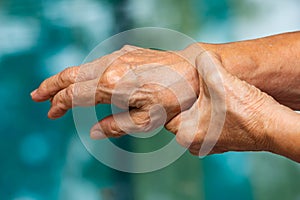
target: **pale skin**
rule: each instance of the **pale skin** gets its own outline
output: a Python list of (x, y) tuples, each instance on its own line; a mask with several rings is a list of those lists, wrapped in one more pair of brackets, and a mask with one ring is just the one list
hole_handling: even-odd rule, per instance
[[(54, 119), (61, 117), (70, 109), (75, 106), (90, 106), (100, 103), (112, 103), (122, 108), (130, 107), (129, 113), (122, 113), (102, 119), (91, 130), (91, 137), (95, 139), (102, 139), (108, 137), (117, 137), (128, 133), (145, 132), (162, 125), (175, 134), (178, 143), (188, 148), (192, 154), (201, 155), (200, 148), (207, 133), (210, 122), (217, 126), (219, 122), (216, 113), (222, 112), (226, 113), (222, 126), (220, 137), (209, 136), (209, 140), (216, 140), (216, 145), (209, 150), (209, 154), (221, 153), (229, 151), (269, 151), (300, 162), (300, 116), (292, 110), (300, 109), (300, 37), (300, 31), (247, 41), (224, 44), (210, 44), (200, 43), (192, 45), (181, 51), (176, 52), (151, 50), (131, 46), (127, 46), (118, 51), (81, 66), (69, 68), (58, 74), (45, 80), (31, 95), (34, 101), (42, 101), (51, 100), (51, 107), (48, 113), (48, 117)], [(202, 47), (206, 51), (196, 52), (198, 47)], [(186, 55), (197, 55), (185, 59)], [(226, 110), (222, 109), (225, 104)]]

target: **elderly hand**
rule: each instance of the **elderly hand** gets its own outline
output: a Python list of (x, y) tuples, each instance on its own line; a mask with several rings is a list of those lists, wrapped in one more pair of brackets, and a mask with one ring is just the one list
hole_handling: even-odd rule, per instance
[[(279, 104), (270, 96), (251, 85), (230, 74), (224, 69), (218, 56), (210, 52), (206, 52), (197, 57), (196, 64), (199, 71), (200, 89), (198, 99), (190, 109), (179, 114), (166, 124), (166, 128), (175, 134), (178, 143), (188, 148), (192, 154), (202, 156), (208, 154), (222, 153), (229, 151), (269, 151), (286, 156), (299, 161), (300, 159), (299, 153), (300, 147), (296, 147), (297, 142), (293, 144), (293, 148), (286, 154), (287, 150), (282, 150), (291, 148), (291, 145), (286, 145), (288, 137), (288, 127), (291, 131), (296, 124), (288, 126), (288, 122), (295, 121), (296, 114), (290, 109)], [(300, 132), (299, 128), (292, 130)], [(295, 141), (299, 136), (295, 138), (295, 132), (293, 132)]]
[(271, 97), (249, 84), (228, 73), (223, 67), (219, 58), (212, 53), (205, 52), (196, 60), (197, 70), (190, 62), (194, 59), (192, 54), (201, 53), (191, 47), (177, 52), (151, 50), (130, 46), (125, 46), (120, 50), (89, 63), (85, 64), (80, 67), (71, 67), (44, 81), (32, 94), (32, 99), (38, 102), (50, 99), (51, 105), (48, 116), (53, 119), (63, 116), (71, 108), (77, 106), (90, 106), (100, 103), (112, 103), (129, 111), (109, 116), (102, 120), (91, 129), (91, 138), (100, 139), (107, 137), (117, 137), (127, 133), (146, 132), (164, 124), (168, 130), (176, 134), (177, 141), (189, 149), (192, 154), (201, 155), (219, 153), (230, 151), (268, 151), (285, 156), (294, 160), (300, 162), (300, 116), (288, 108), (278, 103)]
[(77, 106), (91, 106), (100, 103), (112, 103), (124, 109), (131, 109), (127, 112), (120, 113), (105, 118), (92, 128), (91, 133), (92, 138), (98, 139), (106, 137), (115, 137), (123, 135), (127, 133), (146, 132), (164, 124), (182, 111), (187, 109), (193, 104), (197, 97), (199, 89), (197, 70), (184, 58), (184, 51), (173, 52), (167, 51), (160, 51), (140, 48), (132, 46), (125, 46), (120, 50), (111, 54), (79, 67), (74, 67), (68, 68), (44, 81), (31, 95), (33, 100), (38, 101), (44, 101), (50, 99), (51, 103), (51, 107), (48, 113), (48, 117), (53, 119), (61, 117), (71, 108)]

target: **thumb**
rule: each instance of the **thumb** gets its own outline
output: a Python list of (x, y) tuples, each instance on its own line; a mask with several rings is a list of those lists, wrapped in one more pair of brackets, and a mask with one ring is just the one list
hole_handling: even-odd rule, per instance
[(202, 79), (204, 83), (204, 87), (206, 86), (208, 90), (212, 102), (211, 103), (216, 107), (223, 107), (225, 103), (225, 99), (226, 95), (225, 90), (225, 86), (231, 84), (233, 80), (233, 76), (228, 73), (224, 68), (221, 62), (220, 56), (219, 58), (215, 53), (208, 51), (206, 51), (202, 53), (196, 58), (196, 65), (199, 75), (199, 79)]
[(223, 66), (221, 59), (218, 55), (213, 52), (209, 51), (206, 51), (197, 56), (196, 61), (196, 66), (199, 74), (204, 81), (207, 85), (209, 87), (216, 85), (221, 85), (225, 83), (226, 83), (234, 77), (229, 73), (226, 70)]
[(199, 125), (200, 120), (201, 122), (201, 118), (206, 117), (206, 113), (204, 112), (200, 112), (200, 108), (201, 104), (200, 102), (200, 98), (198, 98), (191, 108), (178, 114), (166, 124), (165, 123), (165, 128), (169, 131), (176, 135), (176, 139), (179, 144), (184, 147), (189, 148), (192, 143), (197, 140), (196, 138), (197, 136)]
[[(208, 95), (204, 91), (207, 89), (202, 89), (197, 100), (190, 109), (180, 113), (171, 120), (165, 125), (166, 129), (175, 134), (176, 136), (177, 142), (183, 146), (188, 147), (193, 141), (197, 137), (197, 133), (199, 128), (206, 129), (207, 132), (207, 128), (199, 127), (200, 120), (207, 127), (210, 123), (210, 119), (213, 124), (217, 123), (215, 121), (221, 117), (222, 121), (224, 117), (224, 112), (226, 108), (225, 103), (225, 94), (223, 85), (222, 74), (227, 75), (226, 71), (222, 70), (222, 65), (220, 59), (214, 53), (206, 51), (200, 54), (196, 59), (196, 64), (199, 75), (199, 80), (203, 80), (202, 87), (208, 89)], [(213, 113), (209, 110), (211, 103), (212, 105)], [(209, 130), (209, 132), (217, 132), (214, 130)], [(219, 118), (214, 116), (220, 114)]]

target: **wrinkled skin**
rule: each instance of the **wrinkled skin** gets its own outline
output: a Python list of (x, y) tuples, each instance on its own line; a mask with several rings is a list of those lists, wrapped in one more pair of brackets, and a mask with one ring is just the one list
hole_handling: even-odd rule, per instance
[[(202, 83), (199, 88), (199, 97), (190, 109), (181, 113), (170, 121), (165, 127), (176, 135), (178, 143), (188, 148), (192, 154), (201, 156), (208, 154), (222, 153), (228, 151), (256, 151), (269, 150), (272, 139), (267, 134), (270, 130), (270, 126), (276, 121), (275, 117), (270, 118), (271, 109), (276, 109), (279, 105), (274, 99), (265, 93), (232, 75), (224, 69), (218, 56), (210, 52), (206, 52), (197, 58), (196, 63), (200, 73), (199, 79)], [(200, 149), (206, 137), (206, 145)], [(209, 125), (212, 131), (208, 134)], [(193, 130), (191, 127), (195, 127)]]
[(184, 57), (184, 53), (180, 52), (160, 51), (140, 48), (132, 46), (124, 46), (121, 50), (79, 67), (74, 67), (68, 68), (60, 73), (44, 81), (36, 91), (32, 95), (33, 100), (40, 101), (51, 100), (51, 107), (47, 116), (53, 119), (61, 117), (69, 109), (75, 106), (91, 106), (100, 103), (112, 103), (124, 109), (130, 108), (130, 111), (107, 117), (92, 128), (91, 136), (96, 139), (107, 137), (117, 137), (126, 133), (145, 132), (149, 131), (165, 123), (182, 111), (188, 109), (195, 101), (199, 87), (197, 71)]
[(192, 154), (201, 155), (220, 153), (228, 151), (255, 151), (262, 150), (274, 152), (300, 161), (297, 150), (291, 154), (287, 151), (283, 153), (275, 149), (286, 149), (286, 147), (274, 143), (275, 132), (279, 127), (281, 114), (290, 113), (285, 116), (290, 119), (295, 118), (291, 110), (277, 103), (274, 99), (253, 86), (228, 73), (223, 67), (221, 60), (211, 52), (203, 53), (196, 58), (196, 69), (190, 59), (185, 59), (188, 54), (186, 50), (176, 52), (151, 50), (130, 46), (126, 46), (120, 50), (79, 67), (68, 68), (60, 73), (46, 80), (31, 94), (34, 101), (51, 101), (51, 107), (48, 113), (48, 117), (53, 119), (61, 117), (71, 108), (77, 106), (90, 106), (100, 103), (112, 103), (128, 111), (104, 118), (91, 129), (91, 137), (95, 139), (102, 139), (108, 137), (118, 137), (128, 133), (146, 132), (162, 125), (175, 134), (178, 143), (188, 148)]

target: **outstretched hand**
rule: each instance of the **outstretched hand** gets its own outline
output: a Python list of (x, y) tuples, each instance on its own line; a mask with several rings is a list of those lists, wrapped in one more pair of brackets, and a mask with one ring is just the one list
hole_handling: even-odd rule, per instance
[(121, 50), (81, 66), (68, 68), (44, 81), (32, 94), (33, 101), (51, 101), (51, 107), (48, 113), (49, 118), (55, 119), (61, 117), (71, 108), (77, 106), (91, 106), (101, 103), (111, 103), (128, 111), (104, 118), (90, 130), (92, 138), (97, 139), (108, 137), (117, 137), (127, 133), (146, 132), (156, 128), (164, 124), (182, 111), (187, 109), (193, 104), (196, 99), (199, 85), (197, 71), (193, 65), (188, 60), (184, 58), (184, 52), (180, 51), (176, 52), (145, 49), (133, 46), (124, 46)]

